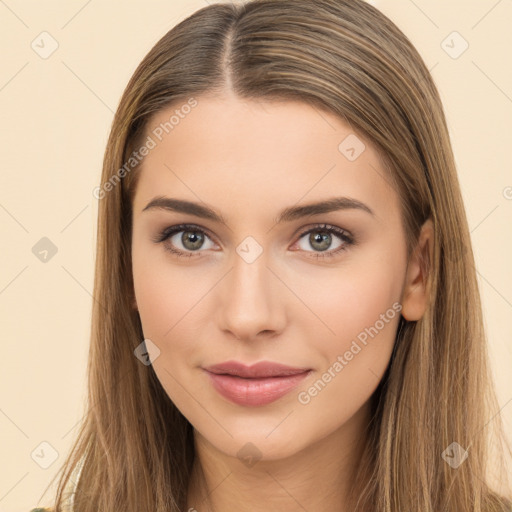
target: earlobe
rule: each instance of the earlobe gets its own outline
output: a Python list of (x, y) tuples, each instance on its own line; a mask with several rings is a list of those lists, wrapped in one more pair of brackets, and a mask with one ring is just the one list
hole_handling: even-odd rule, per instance
[(434, 230), (432, 220), (429, 218), (423, 225), (421, 229), (417, 244), (410, 257), (406, 272), (405, 281), (402, 296), (402, 314), (405, 319), (409, 321), (417, 321), (423, 316), (428, 306), (430, 290), (430, 270), (433, 259)]

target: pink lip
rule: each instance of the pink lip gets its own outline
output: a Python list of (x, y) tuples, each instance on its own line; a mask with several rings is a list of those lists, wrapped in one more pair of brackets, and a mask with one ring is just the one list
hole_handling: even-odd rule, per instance
[(270, 403), (284, 396), (299, 384), (312, 370), (308, 368), (296, 368), (276, 363), (264, 361), (248, 366), (236, 361), (229, 361), (220, 364), (204, 368), (210, 378), (215, 389), (223, 396), (234, 403), (246, 406), (258, 406)]

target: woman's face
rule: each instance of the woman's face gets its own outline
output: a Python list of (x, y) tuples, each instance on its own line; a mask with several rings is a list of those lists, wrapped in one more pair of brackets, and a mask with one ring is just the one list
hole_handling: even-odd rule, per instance
[[(389, 362), (406, 290), (407, 261), (397, 193), (391, 187), (374, 149), (337, 117), (300, 102), (279, 103), (244, 101), (228, 96), (222, 99), (197, 98), (194, 108), (178, 105), (156, 114), (148, 127), (144, 160), (134, 200), (132, 256), (135, 298), (145, 337), (160, 350), (152, 365), (165, 391), (205, 441), (227, 455), (253, 454), (268, 460), (286, 457), (350, 426), (352, 418), (365, 409)], [(229, 361), (249, 366), (262, 361), (290, 366), (301, 374), (263, 378), (261, 366), (255, 376), (214, 376), (205, 369)], [(337, 206), (311, 206), (337, 199)], [(147, 206), (158, 197), (161, 203)]]

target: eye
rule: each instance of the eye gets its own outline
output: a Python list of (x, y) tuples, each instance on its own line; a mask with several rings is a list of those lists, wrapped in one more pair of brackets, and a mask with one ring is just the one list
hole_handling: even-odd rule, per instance
[(180, 257), (194, 257), (199, 250), (203, 248), (211, 250), (212, 246), (205, 246), (205, 240), (212, 240), (205, 230), (194, 225), (186, 224), (180, 225), (172, 226), (165, 229), (153, 240), (156, 243), (163, 243), (166, 250)]
[[(192, 224), (181, 224), (166, 228), (152, 240), (156, 243), (163, 243), (166, 250), (174, 254), (179, 257), (193, 257), (200, 256), (201, 249), (211, 249), (216, 245), (212, 242), (212, 238), (204, 229)], [(306, 252), (311, 253), (310, 257), (318, 258), (328, 258), (336, 255), (355, 243), (351, 235), (346, 231), (338, 227), (324, 224), (314, 226), (302, 232), (298, 242), (300, 249)], [(299, 242), (307, 235), (310, 235), (305, 242), (315, 250), (310, 251)], [(333, 235), (339, 240), (338, 245), (333, 249), (327, 251), (333, 242)], [(210, 245), (204, 243), (210, 240)]]
[[(322, 224), (313, 227), (302, 233), (298, 242), (301, 249), (307, 252), (314, 252), (310, 257), (319, 258), (327, 258), (332, 257), (354, 244), (354, 240), (348, 232), (338, 227)], [(333, 243), (333, 234), (339, 241), (338, 245), (333, 249), (327, 252), (326, 252)], [(300, 245), (299, 241), (307, 235), (309, 235), (305, 240), (305, 244)], [(308, 245), (314, 249), (314, 251), (310, 251), (305, 248), (304, 245)]]

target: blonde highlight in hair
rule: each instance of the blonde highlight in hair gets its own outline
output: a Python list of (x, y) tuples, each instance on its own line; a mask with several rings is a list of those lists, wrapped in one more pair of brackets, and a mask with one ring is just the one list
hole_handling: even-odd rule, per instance
[[(491, 446), (499, 446), (497, 455), (509, 448), (503, 432), (489, 366), (479, 292), (469, 231), (442, 104), (431, 75), (411, 42), (388, 18), (363, 0), (253, 0), (242, 5), (214, 4), (197, 11), (166, 34), (144, 58), (127, 85), (114, 118), (103, 162), (102, 184), (108, 182), (147, 134), (152, 117), (163, 109), (191, 98), (228, 95), (265, 101), (302, 101), (344, 119), (355, 133), (373, 143), (401, 200), (402, 216), (410, 254), (425, 220), (432, 219), (435, 235), (432, 261), (424, 261), (429, 277), (430, 305), (423, 318), (416, 322), (401, 321), (389, 367), (372, 398), (373, 416), (364, 440), (365, 450), (356, 477), (359, 487), (353, 489), (354, 510), (368, 512), (502, 512), (512, 508), (504, 457), (496, 468), (489, 467)], [(132, 306), (134, 297), (131, 263), (132, 200), (140, 169), (134, 168), (100, 200), (90, 353), (87, 410), (59, 482), (55, 511), (68, 510), (67, 490), (76, 467), (82, 468), (73, 497), (74, 512), (176, 512), (184, 510), (195, 455), (192, 427), (163, 390), (151, 366), (141, 365), (133, 353), (144, 338), (138, 313)], [(455, 470), (445, 463), (440, 454), (454, 441), (468, 450), (468, 459)], [(503, 489), (493, 490), (489, 480), (490, 469), (495, 470)]]

